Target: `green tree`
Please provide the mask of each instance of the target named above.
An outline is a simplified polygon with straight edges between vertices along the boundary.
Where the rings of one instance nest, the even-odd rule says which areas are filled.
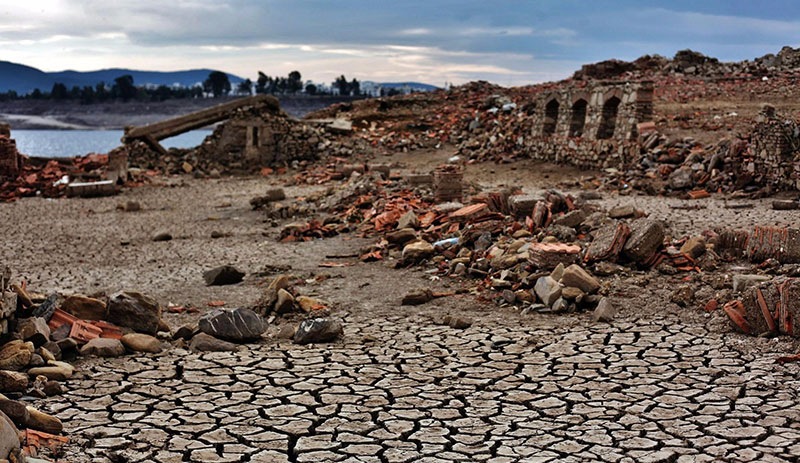
[[[204,82],[203,87],[207,93],[212,93],[215,98],[220,96],[229,94],[231,90],[231,85],[227,74],[220,71],[212,71]]]
[[[57,82],[53,84],[50,94],[50,98],[54,100],[64,100],[68,98],[69,94],[66,86],[62,83]]]
[[[35,88],[31,93],[30,95],[31,99],[38,100],[43,98],[44,97],[43,93],[39,88]]]
[[[336,79],[333,84],[333,88],[338,89],[339,95],[350,95],[350,85],[344,75],[342,75]]]
[[[111,91],[112,98],[119,98],[124,101],[128,101],[135,98],[138,92],[134,84],[134,78],[130,75],[123,75],[115,78]]]
[[[80,100],[81,104],[90,104],[95,102],[96,96],[95,88],[87,85],[83,87],[80,91]]]
[[[353,78],[349,85],[350,94],[354,96],[358,96],[361,94],[360,89],[360,85],[359,81],[354,78]]]
[[[286,90],[290,93],[294,94],[303,89],[303,85],[301,73],[295,70],[289,73],[287,81],[287,86]]]
[[[252,95],[252,81],[248,78],[238,84],[237,89],[237,93],[241,94],[242,95]]]
[[[309,94],[310,95],[316,95],[317,93],[317,86],[312,83],[310,83],[305,86],[305,93]]]
[[[256,83],[256,93],[259,94],[267,93],[267,86],[269,79],[267,75],[260,71],[258,71],[258,77]]]
[[[102,102],[107,100],[110,96],[109,92],[104,82],[99,82],[95,87],[94,93],[96,100]]]

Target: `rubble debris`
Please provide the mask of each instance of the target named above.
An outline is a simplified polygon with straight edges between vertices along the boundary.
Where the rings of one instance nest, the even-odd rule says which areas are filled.
[[[645,262],[651,259],[658,249],[663,243],[665,235],[665,229],[664,224],[661,220],[642,219],[632,221],[631,228],[631,233],[624,246],[622,252],[625,257],[634,262]]]
[[[112,196],[119,193],[119,189],[115,182],[111,180],[101,180],[103,181],[89,182],[77,182],[69,183],[66,191],[67,197],[80,197],[84,198],[108,196]]]
[[[595,323],[600,322],[608,323],[612,322],[616,314],[617,310],[606,297],[601,298],[592,314],[592,319]]]
[[[108,321],[119,326],[130,328],[137,332],[141,332],[146,334],[155,335],[162,326],[161,317],[161,307],[159,303],[150,297],[138,292],[132,291],[121,291],[110,296],[107,304],[108,310]]]

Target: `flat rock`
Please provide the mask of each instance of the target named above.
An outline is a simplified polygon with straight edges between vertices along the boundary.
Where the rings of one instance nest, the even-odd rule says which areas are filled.
[[[234,267],[229,265],[224,265],[207,271],[202,275],[207,286],[227,285],[236,284],[242,281],[246,273],[240,271]]]
[[[386,234],[386,238],[389,243],[393,245],[400,246],[413,240],[417,238],[417,235],[415,230],[411,228],[402,228],[404,229],[399,229]]]
[[[107,308],[106,303],[100,300],[81,295],[73,295],[66,298],[60,308],[65,311],[81,319],[88,320],[105,320],[107,316]]]
[[[135,352],[158,353],[162,351],[162,344],[158,339],[150,335],[142,333],[130,333],[122,336],[120,340],[127,349]]]
[[[706,249],[706,243],[705,239],[701,236],[697,236],[688,239],[682,246],[679,251],[686,254],[695,259],[701,256],[705,253]]]
[[[14,340],[7,343],[0,348],[0,369],[5,370],[18,371],[24,369],[30,363],[34,348],[33,344],[20,340]]]
[[[413,290],[408,293],[403,297],[401,301],[401,305],[420,305],[428,302],[433,299],[433,292],[429,289],[419,289],[417,290]]]
[[[47,365],[40,367],[32,368],[28,370],[28,374],[33,377],[42,375],[51,380],[63,381],[69,379],[74,373],[75,369],[71,364],[60,361],[50,361]]]
[[[403,249],[402,254],[403,259],[409,262],[416,262],[429,257],[434,253],[434,249],[433,245],[423,240],[418,240],[406,245]]]
[[[337,320],[329,318],[315,318],[302,321],[293,337],[293,341],[298,344],[321,343],[334,341],[343,334],[343,328],[341,323]]]
[[[81,347],[80,354],[84,356],[111,357],[118,357],[126,354],[125,348],[121,341],[117,339],[103,338],[94,338]]]
[[[772,276],[768,275],[750,274],[739,274],[732,277],[733,291],[738,293],[744,291],[750,287],[759,285],[761,283],[772,280]]]
[[[236,344],[219,339],[218,339],[208,334],[202,332],[195,335],[190,342],[190,349],[194,351],[216,352],[229,351],[237,351],[240,347]]]
[[[565,286],[570,286],[579,289],[585,293],[591,294],[599,290],[600,284],[598,280],[581,267],[579,265],[573,264],[565,269],[560,282]]]
[[[4,370],[0,370],[0,393],[15,392],[23,392],[27,389],[29,381],[28,380],[28,375],[19,372]]]
[[[157,333],[161,324],[161,308],[157,301],[150,297],[134,291],[124,291],[113,294],[109,299],[108,308],[108,321],[119,326],[133,329],[135,331],[153,335]]]
[[[152,241],[157,242],[162,242],[169,241],[173,239],[173,237],[170,233],[166,232],[159,232],[153,236]]]
[[[563,215],[557,217],[553,220],[553,224],[558,225],[576,228],[581,225],[586,218],[586,215],[584,211],[580,209],[577,209],[572,211],[568,212]]]
[[[29,414],[28,419],[25,423],[25,426],[37,430],[56,435],[60,434],[63,430],[63,424],[57,417],[43,412],[33,407],[29,406],[27,408]]]
[[[267,326],[262,319],[255,311],[245,308],[237,308],[235,309],[225,309],[215,310],[205,315],[199,320],[198,325],[200,331],[207,334],[220,339],[237,342],[249,341],[258,339],[265,331]]]

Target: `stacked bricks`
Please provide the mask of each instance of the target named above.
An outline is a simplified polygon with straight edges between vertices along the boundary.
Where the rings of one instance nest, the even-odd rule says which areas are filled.
[[[461,201],[463,194],[463,171],[459,166],[447,165],[435,169],[433,176],[433,187],[435,200],[440,203],[444,202]]]
[[[758,184],[770,185],[778,189],[785,189],[796,190],[800,189],[800,160],[796,159],[800,151],[800,126],[794,120],[777,116],[773,107],[765,105],[753,129],[750,149],[742,159],[742,168],[744,172],[752,175]]]

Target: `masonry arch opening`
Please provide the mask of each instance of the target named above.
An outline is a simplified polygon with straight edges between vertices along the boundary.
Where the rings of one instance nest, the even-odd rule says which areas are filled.
[[[560,105],[556,99],[552,99],[545,105],[545,115],[542,134],[545,136],[551,136],[555,134],[558,118]]]
[[[569,137],[581,137],[584,131],[586,120],[587,110],[588,104],[586,100],[581,98],[581,99],[576,100],[572,107],[571,119],[569,131]]]
[[[609,139],[613,137],[616,128],[617,118],[621,101],[618,97],[612,95],[603,105],[600,124],[598,128],[597,139]]]

